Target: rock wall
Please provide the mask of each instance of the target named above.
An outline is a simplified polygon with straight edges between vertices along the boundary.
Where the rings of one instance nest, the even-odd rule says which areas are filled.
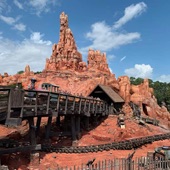
[[[111,74],[111,73],[108,66],[106,55],[106,53],[102,53],[98,50],[89,49],[88,54],[88,69],[91,70],[97,70],[105,72]]]

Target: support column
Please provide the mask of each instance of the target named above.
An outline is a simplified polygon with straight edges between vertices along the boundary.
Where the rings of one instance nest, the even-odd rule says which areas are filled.
[[[36,127],[34,125],[34,119],[35,118],[32,117],[28,118],[29,126],[30,137],[30,141],[31,145],[36,145],[36,132],[35,134],[36,130]]]
[[[77,136],[76,134],[78,140],[79,139],[81,138],[81,134],[80,123],[80,117],[81,116],[77,115],[76,120],[75,124],[76,122],[76,130]]]
[[[72,140],[73,142],[76,141],[76,134],[75,121],[75,116],[71,116],[71,128],[72,136]]]
[[[56,118],[56,125],[60,127],[61,122],[60,117],[60,116],[59,114]]]
[[[50,132],[52,120],[52,116],[48,117],[48,123],[47,121],[46,131],[45,138],[48,139],[49,139],[50,135]]]
[[[34,119],[35,118],[31,117],[29,118],[28,119],[29,125],[30,137],[30,141],[31,145],[36,145],[36,127],[34,125]],[[31,151],[30,156],[30,165],[37,166],[39,165],[39,159],[40,161],[39,154],[39,153],[35,151]]]
[[[86,116],[85,119],[85,129],[88,130],[89,130],[89,117]]]
[[[37,117],[36,128],[36,136],[38,136],[40,128],[41,122],[41,117],[39,116]]]

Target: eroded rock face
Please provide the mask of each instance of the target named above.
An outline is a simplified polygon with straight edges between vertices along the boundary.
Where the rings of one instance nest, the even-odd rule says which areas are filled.
[[[129,101],[131,101],[139,106],[142,114],[146,116],[149,116],[155,118],[162,118],[168,120],[170,120],[170,115],[166,107],[162,106],[161,108],[157,103],[157,101],[154,95],[153,94],[153,89],[149,87],[149,83],[148,79],[144,79],[144,82],[139,85],[131,85],[130,82],[129,78],[126,76],[122,76],[118,78],[120,92],[121,97],[125,99],[125,103],[124,107],[125,113],[126,111],[130,114],[131,114],[131,110],[129,110],[129,106],[128,105]]]
[[[24,74],[27,76],[31,75],[30,74],[30,66],[28,65],[26,65]]]
[[[97,70],[95,69],[102,71],[103,71],[110,74],[110,72],[107,61],[106,57],[106,53],[102,53],[98,50],[94,51],[96,50],[89,49],[88,56],[88,69],[91,70]]]
[[[78,52],[74,38],[71,30],[68,25],[68,17],[63,11],[60,16],[60,36],[58,44],[54,44],[52,48],[52,54],[50,58],[46,60],[45,71],[48,71],[65,70],[69,69],[74,70],[86,70],[86,64],[82,63],[82,55]],[[80,67],[79,65],[80,62]]]
[[[130,80],[128,76],[122,76],[118,78],[119,88],[120,92],[120,96],[124,99],[126,103],[130,102],[130,91],[131,87]]]

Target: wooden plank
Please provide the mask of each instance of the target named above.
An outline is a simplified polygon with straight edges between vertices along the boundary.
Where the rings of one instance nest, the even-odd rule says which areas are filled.
[[[7,118],[10,118],[11,108],[11,90],[9,90],[8,95],[8,107]]]
[[[57,104],[57,108],[56,109],[59,114],[59,112],[60,100],[60,94],[58,95]]]
[[[76,135],[75,122],[75,116],[71,116],[71,128],[72,136],[72,140],[75,141],[76,139]]]
[[[45,138],[48,139],[49,139],[51,126],[52,120],[52,116],[51,116],[49,117],[48,118],[48,123],[47,121],[46,131]]]
[[[46,114],[48,114],[49,110],[50,100],[50,93],[48,93],[47,106]]]
[[[80,114],[82,109],[82,98],[80,98],[79,105],[79,109],[78,114]]]
[[[86,111],[87,103],[87,99],[85,99],[83,110],[85,114]]]
[[[22,106],[20,114],[21,119],[23,116],[24,104],[24,91],[22,94],[22,104],[21,102]]]
[[[73,114],[75,109],[76,98],[74,96],[72,108]]]
[[[80,133],[80,116],[76,116],[76,122],[75,120],[76,126],[76,133],[77,139],[80,139],[81,134]]]
[[[40,128],[41,122],[41,118],[43,118],[39,116],[37,117],[36,128],[36,136],[38,136]]]
[[[68,101],[68,96],[66,96],[65,106],[64,110],[64,114],[66,114],[67,112],[68,107],[67,109]]]
[[[14,148],[0,149],[0,155],[6,154],[10,154],[18,152],[26,152],[36,150],[36,151],[41,150],[41,144],[37,144],[39,145],[26,146],[22,146]]]
[[[34,125],[34,119],[35,118],[32,117],[28,118],[29,126],[30,140],[31,145],[36,145],[36,127]]]

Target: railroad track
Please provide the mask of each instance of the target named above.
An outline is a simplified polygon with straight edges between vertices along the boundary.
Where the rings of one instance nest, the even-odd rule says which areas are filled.
[[[44,144],[33,146],[27,143],[28,144],[23,144],[17,141],[7,139],[3,140],[0,140],[0,155],[5,154],[16,152],[24,152],[28,149],[29,150],[37,150],[47,152],[66,153],[86,153],[99,152],[113,150],[127,150],[136,149],[146,144],[152,143],[152,142],[161,140],[170,139],[170,133],[165,133],[167,134],[161,134],[150,136],[138,138],[130,139],[122,141],[109,143],[105,144],[98,145],[84,146],[66,146],[60,147],[60,148],[54,145]]]
[[[131,139],[117,142],[113,142],[111,143],[98,145],[84,146],[78,146],[72,147],[74,146],[68,147],[61,147],[59,148],[54,145],[42,145],[42,151],[49,152],[66,153],[84,153],[95,152],[99,152],[113,150],[129,150],[138,148],[142,146],[143,145],[151,143],[155,141],[163,140],[168,139],[170,139],[170,133],[165,133],[167,134],[162,134],[151,136],[144,137]]]

